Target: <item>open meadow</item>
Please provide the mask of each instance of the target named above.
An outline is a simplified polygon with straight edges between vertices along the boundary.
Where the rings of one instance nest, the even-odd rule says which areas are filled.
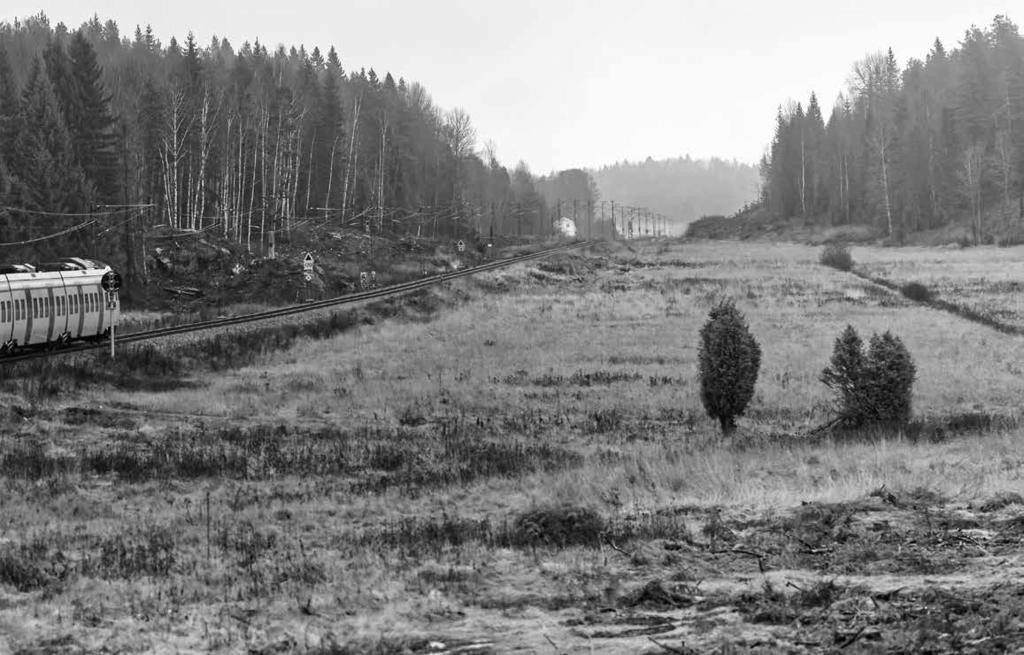
[[[243,333],[208,344],[122,353],[134,368],[109,368],[99,355],[5,375],[0,388],[0,652],[505,653],[906,652],[996,652],[1024,647],[1024,517],[1021,400],[1024,396],[1024,339],[913,301],[860,277],[818,264],[820,249],[790,244],[654,241],[605,245],[483,275],[411,297],[371,320],[353,313],[250,349]],[[913,423],[903,432],[832,433],[818,428],[835,416],[834,400],[819,378],[838,335],[848,323],[864,336],[889,330],[902,338],[917,364]],[[932,250],[858,247],[852,251],[859,270],[900,283],[918,281],[1024,326],[1018,300],[1024,277],[1022,249]],[[698,332],[713,304],[733,297],[764,351],[756,392],[734,435],[724,440],[701,406],[697,373]]]

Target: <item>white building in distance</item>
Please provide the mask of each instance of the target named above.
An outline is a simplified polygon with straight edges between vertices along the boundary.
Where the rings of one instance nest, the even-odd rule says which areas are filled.
[[[557,235],[571,238],[575,238],[577,235],[577,230],[575,222],[571,219],[566,217],[561,217],[554,222],[554,230]]]

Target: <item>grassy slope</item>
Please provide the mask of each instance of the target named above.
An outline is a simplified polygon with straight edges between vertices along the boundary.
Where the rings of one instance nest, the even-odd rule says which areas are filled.
[[[999,492],[1019,488],[1024,449],[1014,428],[920,444],[895,436],[840,443],[792,440],[829,417],[829,399],[818,379],[836,335],[849,322],[865,333],[890,329],[904,338],[919,367],[915,409],[922,416],[995,415],[1014,425],[1024,380],[1014,368],[1024,343],[880,291],[860,279],[816,265],[817,251],[796,245],[708,244],[621,250],[595,267],[575,260],[495,274],[471,288],[475,300],[426,323],[387,322],[267,355],[259,364],[212,376],[202,387],[153,394],[106,390],[39,404],[12,426],[0,452],[15,453],[41,438],[54,461],[62,451],[90,464],[28,478],[9,469],[4,478],[0,571],[11,582],[0,588],[0,631],[11,648],[56,642],[120,650],[285,648],[430,649],[416,638],[492,642],[496,649],[592,649],[601,653],[652,648],[647,635],[706,648],[723,642],[795,647],[808,630],[782,633],[757,618],[750,604],[806,614],[822,604],[794,593],[837,579],[836,599],[857,598],[854,588],[924,587],[924,573],[946,589],[985,584],[995,556],[1016,556],[1014,547],[981,535],[940,542],[919,512],[956,516]],[[696,334],[711,304],[722,294],[735,296],[766,352],[758,390],[735,444],[719,444],[713,423],[703,416],[695,384]],[[561,504],[594,509],[615,538],[578,547],[519,547],[509,537],[522,511]],[[850,552],[802,555],[837,542],[831,515],[850,503]],[[828,538],[784,528],[803,502],[828,503],[798,525],[828,525]],[[652,581],[688,595],[695,606],[645,600],[641,592]],[[67,406],[98,408],[114,402],[134,409],[70,420]],[[872,526],[884,521],[918,558],[911,562]],[[1012,505],[976,522],[980,529],[1011,534],[992,522],[1014,516]],[[265,424],[290,426],[276,444],[272,431],[255,439],[250,432]],[[853,252],[874,267],[900,251]],[[736,547],[767,556],[766,573],[750,555],[718,552]],[[196,474],[193,459],[201,459],[220,475]],[[858,627],[834,624],[837,644]],[[182,422],[164,411],[206,415]],[[96,452],[124,454],[121,461],[98,458]],[[139,449],[164,458],[139,462]],[[241,469],[229,462],[231,453],[244,455]],[[104,465],[123,473],[97,475]]]

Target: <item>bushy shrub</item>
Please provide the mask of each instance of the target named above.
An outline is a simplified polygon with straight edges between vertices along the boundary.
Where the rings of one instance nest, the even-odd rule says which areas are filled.
[[[839,420],[850,426],[877,424],[901,425],[907,423],[911,417],[912,388],[916,373],[912,357],[901,340],[889,332],[873,335],[865,353],[862,341],[852,326],[848,326],[836,340],[829,366],[824,369],[820,380],[836,393],[840,411]]]
[[[517,516],[515,522],[514,541],[519,545],[540,545],[555,546],[563,548],[574,545],[595,546],[600,542],[600,537],[607,527],[602,517],[594,509],[571,505],[556,506],[533,508]]]
[[[903,295],[909,299],[918,302],[928,302],[932,300],[933,295],[930,289],[921,283],[915,282],[911,282],[902,286],[900,290]]]
[[[819,259],[819,263],[844,271],[848,271],[852,270],[854,263],[849,249],[845,244],[839,243],[833,243],[827,245],[823,250]]]
[[[735,418],[742,414],[753,394],[760,366],[761,354],[760,346],[749,330],[746,320],[731,300],[724,300],[711,310],[707,321],[700,331],[701,344],[699,354],[701,399],[709,416],[719,420],[723,433],[728,434],[735,428]]]

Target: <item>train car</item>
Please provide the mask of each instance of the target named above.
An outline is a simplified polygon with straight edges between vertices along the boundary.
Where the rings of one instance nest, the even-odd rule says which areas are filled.
[[[113,308],[108,307],[107,293],[102,289],[101,282],[104,275],[113,269],[98,261],[79,258],[67,258],[35,265],[24,264],[0,265],[0,355],[22,347],[63,345],[75,340],[103,338],[118,319],[120,310],[119,301],[114,293]]]

